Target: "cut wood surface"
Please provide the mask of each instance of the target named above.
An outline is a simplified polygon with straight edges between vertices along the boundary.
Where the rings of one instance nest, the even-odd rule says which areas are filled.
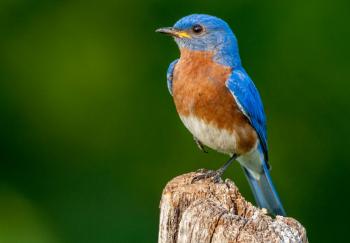
[[[193,177],[200,174],[199,172],[194,172],[182,175],[171,180],[164,188],[160,204],[160,221],[158,243],[190,243],[213,242],[217,243],[234,242],[308,242],[305,228],[294,218],[278,216],[274,218],[267,214],[266,210],[257,208],[243,198],[235,184],[229,179],[215,183],[210,179],[202,180],[191,184]]]

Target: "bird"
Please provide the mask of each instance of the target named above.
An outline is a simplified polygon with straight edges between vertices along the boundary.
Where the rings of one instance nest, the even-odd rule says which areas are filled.
[[[155,31],[172,37],[180,49],[180,57],[169,64],[167,72],[167,87],[173,98],[177,112],[183,124],[192,134],[195,142],[201,150],[206,152],[205,147],[230,156],[229,160],[217,170],[204,171],[192,179],[192,183],[205,179],[211,178],[217,183],[225,171],[233,161],[237,161],[242,167],[253,193],[255,200],[259,207],[264,208],[271,214],[286,216],[285,211],[271,178],[268,153],[266,118],[262,101],[256,86],[243,67],[240,56],[237,39],[227,22],[217,17],[205,14],[191,14],[180,19],[171,27],[160,28]]]

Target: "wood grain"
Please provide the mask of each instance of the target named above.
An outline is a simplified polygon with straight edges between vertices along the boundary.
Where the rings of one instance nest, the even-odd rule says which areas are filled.
[[[194,172],[175,177],[166,186],[163,191],[160,206],[160,217],[159,234],[158,243],[190,243],[213,242],[217,243],[232,242],[308,242],[305,228],[294,218],[278,216],[274,218],[266,214],[266,210],[257,208],[243,198],[236,186],[231,180],[227,179],[218,183],[211,182],[211,179],[204,180],[191,184],[192,178],[200,173]]]

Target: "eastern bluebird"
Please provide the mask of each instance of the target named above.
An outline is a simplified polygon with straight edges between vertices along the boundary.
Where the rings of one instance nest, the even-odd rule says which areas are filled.
[[[254,84],[242,66],[239,53],[236,37],[226,22],[216,17],[202,14],[193,14],[180,19],[173,27],[161,28],[156,31],[174,37],[181,53],[180,58],[171,63],[167,72],[167,80],[168,88],[173,97],[177,111],[184,125],[193,135],[195,141],[200,148],[204,150],[204,145],[222,153],[230,155],[230,159],[218,170],[206,172],[194,178],[194,181],[212,177],[216,182],[234,159],[240,163],[247,177],[257,204],[261,207],[276,215],[285,215],[285,211],[274,187],[269,173],[267,135],[266,128],[266,120],[262,102],[259,93]]]

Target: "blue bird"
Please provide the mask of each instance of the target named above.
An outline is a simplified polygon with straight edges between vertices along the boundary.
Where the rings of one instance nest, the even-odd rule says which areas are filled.
[[[261,208],[265,208],[271,213],[277,215],[286,215],[285,211],[272,182],[269,171],[266,119],[262,102],[259,93],[250,77],[242,66],[236,37],[226,22],[216,17],[203,14],[194,14],[181,18],[173,27],[159,28],[157,32],[172,36],[180,49],[180,58],[171,63],[167,72],[167,82],[168,88],[173,97],[177,111],[184,125],[192,134],[197,145],[203,150],[205,145],[219,152],[230,155],[230,159],[219,169],[215,171],[208,171],[195,177],[192,182],[212,177],[216,182],[232,162],[236,159],[243,168],[252,190],[257,203]]]

